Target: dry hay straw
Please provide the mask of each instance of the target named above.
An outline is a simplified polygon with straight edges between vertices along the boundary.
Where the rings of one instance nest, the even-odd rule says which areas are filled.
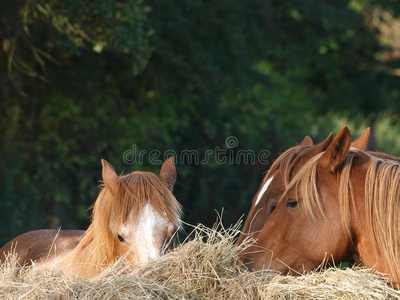
[[[242,271],[234,263],[240,251],[249,244],[237,249],[233,243],[238,234],[239,224],[227,229],[220,223],[212,228],[199,225],[195,227],[188,240],[173,251],[139,269],[129,271],[122,259],[94,278],[83,280],[69,279],[56,269],[42,269],[32,272],[35,268],[17,268],[14,255],[10,255],[5,263],[0,268],[0,299],[400,299],[400,292],[390,287],[382,277],[366,269],[331,269],[309,273],[301,276],[283,276],[272,273],[253,273]]]

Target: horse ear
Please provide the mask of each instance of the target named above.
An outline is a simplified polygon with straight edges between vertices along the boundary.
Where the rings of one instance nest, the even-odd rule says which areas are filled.
[[[328,168],[331,172],[335,172],[338,167],[343,163],[346,157],[350,147],[351,141],[351,135],[349,129],[345,125],[341,130],[336,136],[330,145],[326,149],[324,154],[320,158],[318,163],[319,167]]]
[[[111,192],[114,196],[117,193],[119,185],[119,178],[114,169],[112,165],[107,161],[103,159],[101,160],[102,166],[102,173],[103,181],[106,186]]]
[[[331,132],[324,141],[319,144],[315,147],[315,153],[318,153],[326,150],[331,143],[333,138],[333,133]]]
[[[326,150],[331,143],[333,139],[333,132],[331,132],[325,140],[325,142],[324,140],[321,144],[323,152],[324,151]]]
[[[174,158],[173,156],[167,159],[166,159],[161,168],[160,173],[160,178],[166,185],[168,189],[172,191],[174,185],[176,180],[177,175],[176,170],[174,163]]]
[[[306,135],[300,144],[300,146],[312,146],[313,144],[313,140],[312,142],[311,136],[310,138],[307,134],[307,137]]]
[[[362,135],[356,140],[351,143],[351,146],[355,148],[363,151],[365,150],[368,143],[370,132],[370,128],[368,127]]]

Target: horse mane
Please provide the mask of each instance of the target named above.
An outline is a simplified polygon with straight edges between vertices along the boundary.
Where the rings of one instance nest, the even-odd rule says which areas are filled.
[[[398,266],[400,259],[400,163],[391,159],[385,160],[376,156],[366,153],[371,159],[366,173],[364,191],[365,189],[365,210],[368,229],[371,235],[371,240],[376,256],[383,256],[394,278],[400,279],[400,272]],[[317,171],[318,161],[324,152],[316,155],[304,164],[293,178],[289,177],[294,167],[293,163],[289,164],[287,168],[283,170],[284,175],[286,179],[285,191],[279,201],[283,201],[288,191],[294,188],[297,192],[297,198],[301,200],[302,207],[311,218],[325,217],[323,205],[317,185]],[[350,208],[355,206],[354,187],[351,180],[351,173],[354,161],[360,151],[356,150],[350,150],[337,175],[339,207],[342,219],[350,235]]]
[[[295,164],[301,156],[310,150],[312,146],[302,146],[298,145],[288,149],[277,158],[268,171],[261,184],[262,187],[276,170],[280,168],[283,169],[282,174],[285,185],[289,184],[290,179],[290,175],[292,175],[294,166]],[[283,175],[287,174],[288,176]]]
[[[291,189],[295,188],[296,192],[296,197],[301,200],[302,205],[310,217],[314,219],[321,217],[325,217],[324,211],[317,184],[317,171],[318,161],[325,152],[321,152],[313,157],[302,166],[294,177],[290,179],[289,176],[291,170],[294,166],[293,164],[283,174],[286,178],[285,192],[282,195],[280,201],[284,199],[286,195]],[[354,200],[353,187],[350,175],[354,158],[354,154],[348,154],[341,168],[341,172],[338,172],[336,181],[339,185],[339,203],[341,214],[346,225],[348,227],[350,214],[349,213],[350,203]]]
[[[367,172],[365,188],[365,195],[366,213],[369,230],[372,236],[372,240],[375,253],[383,255],[388,263],[391,272],[394,278],[399,279],[400,272],[398,266],[400,259],[400,164],[392,160],[391,161],[373,160]]]
[[[182,212],[181,206],[172,193],[160,179],[154,173],[137,171],[130,174],[119,177],[119,187],[115,196],[103,183],[101,186],[101,190],[98,197],[93,206],[93,210],[91,218],[92,222],[77,247],[64,259],[63,264],[72,266],[79,265],[80,271],[78,276],[91,277],[100,271],[102,267],[114,262],[117,259],[115,251],[115,245],[118,239],[118,229],[131,213],[135,220],[146,203],[150,204],[155,210],[171,222],[178,226],[180,225],[180,219]],[[83,252],[92,251],[87,255],[83,255]]]
[[[383,152],[375,151],[366,151],[368,154],[382,159],[389,160],[400,161],[400,157],[393,156],[389,154]]]

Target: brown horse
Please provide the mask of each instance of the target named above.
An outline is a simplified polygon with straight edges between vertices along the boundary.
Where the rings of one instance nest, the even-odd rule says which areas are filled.
[[[102,268],[114,262],[124,256],[133,268],[161,255],[164,250],[174,246],[174,236],[180,225],[181,207],[172,194],[172,189],[177,175],[172,156],[164,162],[158,177],[152,173],[136,171],[130,174],[118,177],[113,168],[107,161],[102,160],[104,184],[94,205],[91,224],[86,232],[77,230],[41,230],[29,232],[18,236],[0,249],[0,261],[4,261],[8,252],[16,252],[19,265],[28,265],[34,262],[39,266],[56,265],[62,269],[67,275],[82,277],[92,277],[100,272]]]
[[[325,150],[308,159],[300,159],[307,153],[300,153],[296,162],[287,167],[280,165],[273,169],[274,178],[268,188],[269,193],[275,197],[272,202],[275,207],[267,219],[260,232],[255,234],[256,243],[241,255],[241,261],[252,270],[271,269],[286,273],[300,274],[318,267],[324,262],[345,261],[355,257],[367,266],[387,275],[396,286],[400,281],[400,169],[400,164],[393,160],[382,159],[360,150],[351,147],[351,135],[345,126]],[[270,171],[265,178],[271,178]]]
[[[300,166],[313,157],[326,149],[330,144],[334,135],[331,133],[323,142],[317,145],[314,145],[312,139],[307,135],[300,144],[301,145],[289,149],[282,154],[274,163],[265,177],[258,191],[253,199],[252,205],[249,212],[240,235],[237,240],[236,244],[240,244],[248,237],[252,237],[259,232],[276,206],[276,199],[280,197],[284,190],[268,189],[270,185],[276,185],[276,181],[281,180],[280,171],[282,169],[287,171],[290,170],[292,177],[298,170],[297,166]],[[369,138],[370,130],[368,127],[363,134],[350,145],[356,149],[365,150]]]

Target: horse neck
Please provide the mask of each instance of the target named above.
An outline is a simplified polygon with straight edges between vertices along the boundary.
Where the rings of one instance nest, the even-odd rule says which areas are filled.
[[[368,225],[365,216],[359,218],[359,224],[355,230],[357,238],[354,240],[356,241],[355,246],[356,249],[353,258],[356,263],[361,263],[368,268],[372,268],[378,271],[383,274],[387,274],[387,278],[391,280],[394,283],[400,283],[400,273],[397,264],[394,264],[388,261],[387,257],[384,253],[378,252],[374,249],[373,237],[371,233],[366,229]]]
[[[398,241],[400,237],[399,223],[400,219],[399,200],[400,202],[400,168],[396,163],[374,159],[366,170],[365,176],[357,176],[357,172],[353,172],[354,200],[353,212],[351,217],[352,221],[352,227],[356,236],[356,251],[362,262],[368,267],[373,268],[384,274],[389,274],[388,276],[393,282],[400,283],[400,272],[399,268],[400,256],[400,251]]]

